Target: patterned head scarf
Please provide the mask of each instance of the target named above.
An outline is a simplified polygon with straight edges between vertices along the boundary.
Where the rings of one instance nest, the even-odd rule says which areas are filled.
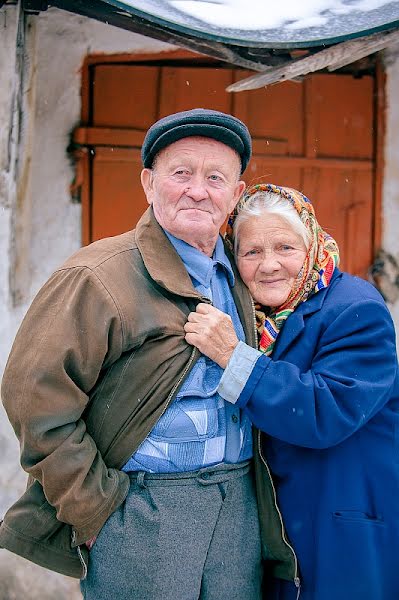
[[[233,241],[233,225],[237,216],[252,196],[258,192],[269,192],[289,201],[297,212],[302,222],[310,233],[310,244],[302,267],[299,272],[295,283],[289,295],[284,304],[270,312],[270,308],[256,305],[257,326],[259,339],[259,350],[267,355],[272,353],[278,335],[286,320],[299,304],[306,301],[310,296],[329,286],[335,268],[339,263],[339,251],[335,240],[321,228],[316,219],[314,209],[309,199],[300,192],[296,190],[271,184],[256,184],[247,189],[228,222],[226,236],[227,241],[232,245]]]

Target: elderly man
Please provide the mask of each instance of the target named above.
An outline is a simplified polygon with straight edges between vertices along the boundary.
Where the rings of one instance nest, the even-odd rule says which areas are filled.
[[[133,231],[94,243],[78,251],[46,283],[35,298],[15,341],[3,379],[2,394],[5,407],[21,444],[21,464],[29,475],[28,490],[6,515],[0,529],[0,545],[52,570],[83,579],[81,589],[86,600],[132,599],[149,600],[231,599],[248,600],[260,598],[261,545],[252,469],[252,434],[249,419],[232,405],[224,402],[216,392],[223,370],[186,343],[183,330],[189,313],[200,303],[209,302],[231,316],[238,338],[256,345],[251,299],[227,256],[219,230],[244,188],[240,176],[250,159],[251,143],[247,127],[233,116],[211,110],[197,109],[162,118],[149,129],[142,148],[143,168],[141,181],[150,206]]]

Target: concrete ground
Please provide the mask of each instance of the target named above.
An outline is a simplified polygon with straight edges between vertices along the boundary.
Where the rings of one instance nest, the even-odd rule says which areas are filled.
[[[81,600],[82,597],[80,593],[78,580],[71,578],[62,576],[42,568],[24,559],[14,555],[4,550],[0,550],[0,600]]]

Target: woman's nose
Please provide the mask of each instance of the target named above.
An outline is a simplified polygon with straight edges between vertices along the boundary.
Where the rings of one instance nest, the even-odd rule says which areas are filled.
[[[261,272],[266,273],[270,273],[280,269],[281,267],[278,257],[275,252],[269,250],[265,250],[262,255],[262,257],[258,267]]]

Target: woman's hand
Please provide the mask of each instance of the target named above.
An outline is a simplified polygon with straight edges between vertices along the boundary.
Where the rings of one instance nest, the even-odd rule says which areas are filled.
[[[197,305],[196,312],[191,312],[188,317],[188,320],[184,327],[186,333],[185,338],[188,343],[198,348],[200,352],[211,359],[224,369],[239,341],[236,335],[230,316],[208,304],[201,303]]]

